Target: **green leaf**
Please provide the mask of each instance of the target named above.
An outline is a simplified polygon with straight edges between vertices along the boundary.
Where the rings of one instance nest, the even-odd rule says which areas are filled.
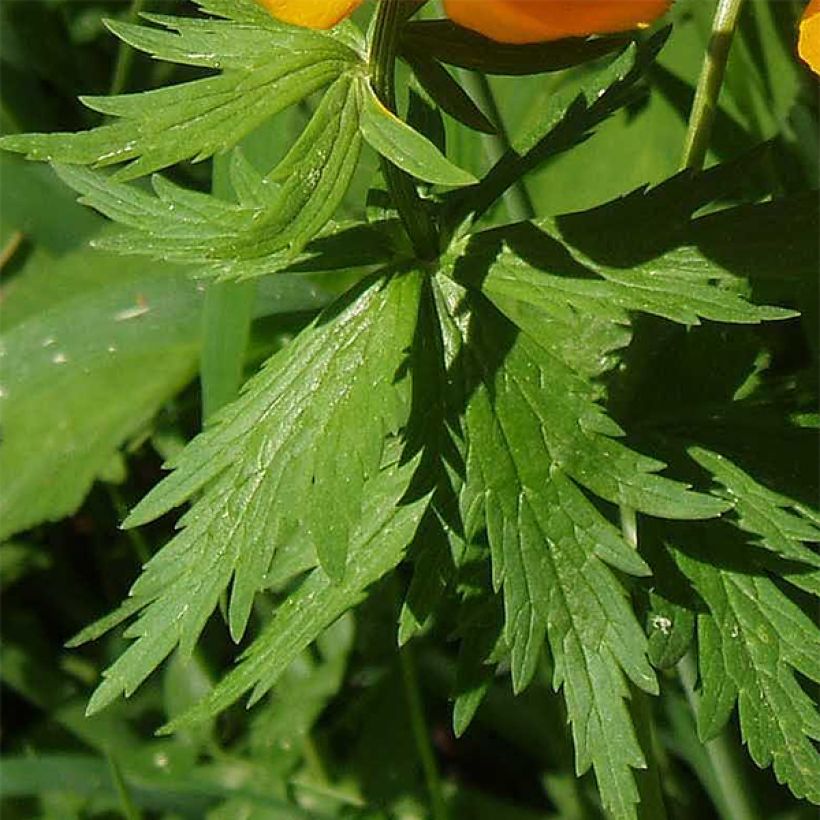
[[[217,413],[209,427],[187,447],[173,465],[176,470],[141,501],[124,525],[144,524],[196,496],[196,502],[182,520],[183,530],[147,564],[124,606],[131,610],[137,601],[142,613],[126,634],[137,641],[111,666],[88,707],[96,712],[121,693],[130,694],[178,643],[183,655],[189,654],[206,622],[229,585],[228,622],[235,641],[244,634],[255,593],[266,586],[265,577],[277,547],[291,541],[306,541],[334,582],[342,585],[355,568],[347,559],[372,482],[378,478],[387,437],[397,431],[407,414],[406,380],[400,373],[414,331],[421,277],[413,272],[372,278],[329,309],[248,382],[240,399]]]
[[[576,767],[579,775],[593,765],[606,807],[617,817],[634,817],[638,794],[630,769],[645,765],[625,702],[628,695],[627,678],[646,691],[655,692],[657,684],[646,656],[647,640],[628,602],[627,594],[607,564],[632,574],[646,574],[647,567],[579,488],[579,484],[611,502],[625,504],[654,515],[688,518],[715,516],[723,507],[671,480],[652,475],[663,466],[634,452],[612,439],[621,432],[593,401],[590,385],[526,335],[520,334],[479,295],[471,296],[447,280],[439,280],[453,319],[462,330],[462,376],[452,376],[474,386],[465,410],[467,451],[466,482],[461,502],[468,537],[485,527],[491,549],[494,588],[504,590],[505,638],[510,647],[514,688],[519,691],[531,680],[546,632],[555,661],[555,687],[563,686],[576,745]]]
[[[408,454],[420,454],[420,464],[411,489],[414,498],[433,492],[431,504],[421,522],[414,541],[408,551],[408,558],[413,567],[413,575],[400,611],[398,640],[401,647],[428,624],[449,590],[456,574],[457,565],[464,553],[464,531],[458,510],[459,489],[463,481],[463,448],[460,436],[460,399],[454,399],[454,388],[447,375],[457,348],[457,330],[442,321],[436,304],[438,293],[428,278],[423,291],[411,360],[414,378],[411,412],[406,434]]]
[[[280,25],[248,0],[218,7],[221,15],[237,14],[235,20],[192,19],[161,16],[148,17],[162,29],[111,22],[110,28],[128,44],[163,60],[221,69],[222,74],[145,92],[111,97],[86,97],[83,101],[94,110],[120,119],[89,131],[73,134],[11,135],[0,140],[0,148],[24,153],[31,159],[99,167],[127,163],[113,175],[119,181],[130,180],[187,159],[201,160],[231,147],[272,116],[327,85],[361,62],[357,54],[337,39],[316,32]]]
[[[0,503],[0,537],[73,513],[121,447],[138,434],[164,404],[194,376],[198,360],[201,295],[183,271],[159,265],[146,273],[142,264],[85,248],[56,259],[38,250],[9,286],[4,305],[2,387],[3,441],[0,458],[4,489]]]
[[[763,547],[784,558],[804,564],[808,567],[820,568],[820,556],[806,544],[820,544],[820,513],[810,509],[791,498],[770,490],[722,455],[699,447],[689,449],[689,454],[702,466],[709,471],[720,487],[715,494],[732,502],[732,511],[740,529],[757,537],[752,543]],[[799,585],[800,574],[796,573],[788,576],[791,581]]]
[[[361,112],[361,133],[366,142],[381,155],[412,176],[420,180],[444,186],[458,186],[469,185],[476,182],[475,178],[469,173],[451,163],[426,137],[414,130],[393,114],[381,103],[368,82],[363,80],[358,83]]]
[[[51,168],[26,162],[21,157],[0,153],[0,172],[3,182],[0,192],[0,214],[5,225],[24,234],[29,241],[34,241],[43,249],[58,255],[77,248],[87,242],[92,235],[98,232],[102,224],[100,217],[79,206]],[[50,203],[48,208],[43,207],[44,202]]]
[[[794,317],[793,310],[753,304],[748,298],[748,282],[686,243],[687,235],[682,236],[681,245],[650,261],[627,268],[599,263],[558,239],[557,221],[545,220],[475,235],[469,240],[468,252],[472,257],[487,259],[487,264],[462,264],[462,279],[480,286],[487,296],[502,307],[511,300],[528,305],[541,315],[559,323],[554,335],[566,334],[566,325],[577,317],[596,318],[610,324],[628,324],[631,312],[649,313],[685,325],[698,325],[701,319],[738,323],[756,323]],[[612,228],[601,219],[595,221],[598,236]]]
[[[361,146],[355,88],[349,78],[341,78],[330,88],[304,132],[278,166],[263,179],[239,154],[233,158],[231,180],[239,200],[238,204],[181,188],[156,175],[152,180],[155,196],[134,186],[116,182],[100,173],[67,166],[57,166],[62,179],[82,196],[82,201],[125,227],[123,232],[105,242],[105,247],[126,254],[142,254],[182,262],[196,263],[202,274],[227,278],[248,278],[267,274],[288,265],[299,251],[324,228],[343,199],[356,168]]]
[[[700,736],[703,742],[716,735],[726,721],[733,706],[737,701],[742,735],[752,758],[759,767],[772,766],[778,782],[785,783],[797,797],[820,803],[820,756],[812,740],[820,740],[820,713],[798,681],[796,672],[815,682],[820,682],[820,629],[769,577],[750,573],[744,566],[743,545],[736,545],[731,566],[715,566],[715,553],[705,556],[699,551],[692,556],[676,550],[676,559],[708,607],[708,612],[698,615],[699,656],[703,693],[701,711],[698,718]],[[723,561],[731,549],[723,540]]]
[[[613,111],[612,105],[624,101],[618,97],[638,81],[665,41],[665,37],[658,37],[656,42],[649,48],[645,43],[642,48],[633,43],[606,66],[590,73],[578,89],[571,86],[565,91],[554,96],[537,119],[529,123],[528,130],[515,136],[512,146],[514,151],[522,157],[531,151],[565,119],[580,118],[578,124],[598,108],[604,117]]]
[[[301,653],[284,671],[273,689],[267,708],[258,709],[252,720],[250,728],[250,745],[256,754],[266,758],[272,748],[282,749],[291,767],[304,755],[303,748],[313,727],[327,703],[337,694],[342,684],[355,638],[354,617],[349,613],[339,619],[317,638],[315,651],[308,650]]]
[[[165,750],[146,756],[149,762],[124,773],[127,786],[131,788],[137,802],[146,812],[159,811],[166,813],[178,812],[181,804],[199,816],[209,815],[216,809],[209,809],[219,800],[241,800],[264,816],[274,816],[283,820],[316,820],[316,813],[302,809],[267,789],[255,788],[255,784],[234,783],[230,779],[237,776],[237,767],[226,764],[209,770],[204,767],[193,773],[178,774],[164,770],[157,771],[156,756],[168,757]],[[118,813],[121,806],[110,764],[104,757],[81,754],[27,754],[23,756],[4,755],[1,763],[4,773],[0,786],[0,796],[5,800],[17,798],[44,798],[53,793],[90,798],[95,806],[110,806],[111,813]],[[61,819],[71,815],[59,810],[48,816]],[[73,800],[68,802],[72,812],[76,805]]]
[[[360,144],[355,103],[349,80],[342,79],[329,91],[309,125],[282,163],[264,179],[237,155],[232,165],[232,179],[241,202],[237,204],[181,188],[156,175],[153,179],[154,196],[131,185],[115,182],[99,173],[69,166],[57,166],[63,180],[82,195],[81,201],[126,227],[99,245],[124,254],[142,254],[182,262],[196,263],[202,275],[238,279],[257,277],[285,268],[294,261],[294,257],[327,223],[346,193],[358,160]]]
[[[463,88],[441,64],[422,53],[411,52],[404,55],[423,89],[440,108],[458,121],[482,133],[495,134],[497,130]]]
[[[243,656],[238,666],[225,677],[205,700],[166,727],[163,731],[172,732],[185,725],[203,720],[227,707],[252,688],[251,704],[255,702],[276,683],[288,665],[342,615],[361,601],[369,587],[384,576],[400,562],[427,506],[428,497],[404,506],[399,504],[418,463],[409,461],[405,466],[388,465],[373,478],[368,488],[358,526],[350,544],[348,571],[340,582],[334,583],[320,567],[314,570],[277,610],[269,625]]]
[[[649,657],[654,667],[660,669],[669,669],[675,666],[688,651],[693,639],[695,617],[691,610],[655,592],[649,594],[650,606],[647,616],[648,648]]]
[[[461,599],[458,617],[458,634],[461,640],[457,662],[453,712],[453,730],[458,738],[465,733],[490,688],[498,660],[508,657],[507,649],[503,636],[503,610],[497,596],[493,595],[486,551],[471,547],[473,561],[465,560],[460,579],[459,592]]]
[[[0,591],[4,591],[30,574],[49,568],[51,562],[48,554],[37,547],[26,543],[8,542],[0,544]]]
[[[590,132],[619,109],[635,99],[636,88],[655,59],[669,34],[668,28],[639,45],[632,44],[608,65],[584,74],[582,82],[550,97],[549,103],[527,128],[516,135],[514,142],[476,186],[450,194],[446,216],[448,224],[459,227],[469,216],[481,216],[515,183],[547,160],[573,147],[587,138]]]
[[[641,299],[646,301],[648,312],[693,325],[699,316],[719,321],[742,322],[791,318],[797,315],[794,311],[772,307],[749,308],[748,292],[780,285],[808,282],[815,278],[820,256],[814,237],[820,229],[820,218],[810,193],[762,204],[723,209],[695,219],[697,210],[737,195],[740,180],[761,162],[761,150],[736,160],[700,173],[682,172],[652,188],[644,187],[588,211],[563,215],[541,223],[546,231],[560,239],[577,261],[615,284],[632,287],[639,310]],[[783,288],[773,291],[777,299],[782,299]],[[690,303],[681,305],[682,291]]]
[[[446,20],[420,20],[409,23],[402,31],[402,49],[404,53],[423,54],[437,61],[489,74],[524,75],[558,71],[598,58],[622,47],[629,42],[629,36],[614,36],[589,39],[574,38],[533,45],[514,45],[499,43]]]

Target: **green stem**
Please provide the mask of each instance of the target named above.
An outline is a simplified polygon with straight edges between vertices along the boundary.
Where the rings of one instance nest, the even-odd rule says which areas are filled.
[[[719,0],[690,118],[683,154],[683,168],[702,170],[705,161],[731,46],[744,0]],[[718,791],[716,802],[722,803],[721,813],[728,820],[757,820],[758,816],[748,799],[749,791],[733,744],[725,729],[717,737],[704,744]],[[697,675],[696,663],[691,651],[678,664],[678,674],[695,720],[699,710],[699,699],[695,690]]]
[[[7,242],[0,252],[0,272],[4,269],[7,264],[13,259],[25,240],[25,234],[21,231],[17,230],[12,233]]]
[[[140,529],[136,528],[129,528],[126,532],[126,536],[131,544],[138,559],[143,566],[150,560],[151,554],[151,549]],[[128,505],[126,504],[118,487],[108,482],[106,486],[111,501],[119,521],[123,521],[127,517],[129,510]]]
[[[116,95],[122,93],[126,88],[135,54],[134,49],[126,43],[121,41],[118,48],[117,59],[110,87],[110,95]],[[145,10],[147,0],[133,0],[126,19],[132,23],[137,22],[141,13]]]
[[[141,820],[141,814],[133,799],[120,767],[113,755],[107,754],[109,766],[121,807],[121,812],[125,820]]]
[[[200,362],[200,375],[202,395],[203,422],[207,421],[215,412],[235,398],[242,383],[245,357],[249,339],[253,308],[256,295],[256,282],[215,282],[209,285],[206,292],[203,314],[203,341]],[[214,158],[213,192],[218,195],[225,195],[229,188],[227,173],[229,159],[226,155]]]
[[[330,786],[330,780],[327,774],[321,754],[312,735],[309,733],[304,737],[302,749],[305,764],[317,784],[324,786]]]
[[[703,168],[709,145],[720,93],[725,74],[728,57],[737,24],[744,0],[719,0],[712,28],[712,32],[700,76],[690,117],[685,143],[683,163],[684,168],[699,170]]]
[[[464,88],[487,115],[497,130],[496,134],[484,135],[482,140],[490,165],[494,167],[511,148],[511,142],[489,81],[486,75],[480,72],[473,72],[461,69],[457,72]],[[535,208],[523,178],[519,178],[504,192],[504,202],[509,217],[515,221],[527,221],[535,217]]]
[[[749,799],[750,791],[734,746],[724,729],[716,738],[705,743],[704,747],[714,776],[717,793],[714,797],[722,816],[727,820],[760,820]],[[694,655],[690,651],[678,664],[678,673],[693,715],[697,716],[699,709],[699,698],[696,692],[697,670]]]
[[[641,801],[638,810],[639,817],[648,820],[666,820],[667,816],[658,768],[657,740],[654,729],[654,722],[650,700],[647,694],[636,687],[631,687],[631,699],[630,710],[638,739],[646,760],[646,769],[635,774]],[[634,549],[638,549],[638,540],[637,517],[635,509],[625,505],[620,505],[621,530],[625,541]]]
[[[431,817],[435,820],[447,820],[448,816],[447,808],[425,717],[417,671],[412,644],[407,644],[400,650],[399,655],[402,676],[416,748],[420,759],[431,803]]]
[[[434,259],[439,255],[439,239],[437,229],[425,204],[418,193],[415,180],[393,164],[382,158],[382,168],[389,192],[411,241],[415,252],[419,259],[427,261]],[[400,31],[406,16],[403,0],[381,0],[378,8],[370,59],[371,80],[374,90],[384,105],[392,111],[396,111],[395,88],[395,69]]]

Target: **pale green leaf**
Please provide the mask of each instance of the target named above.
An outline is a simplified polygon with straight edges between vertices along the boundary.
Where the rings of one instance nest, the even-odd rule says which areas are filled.
[[[201,296],[182,270],[156,264],[147,272],[142,263],[96,252],[86,247],[56,259],[38,250],[8,288],[4,306],[4,331],[0,340],[2,359],[0,404],[3,420],[3,441],[0,453],[3,491],[0,503],[0,537],[74,513],[119,449],[142,431],[163,404],[195,375],[198,358]]]
[[[81,200],[124,227],[121,233],[107,240],[104,247],[126,254],[143,254],[197,265],[199,274],[230,278],[246,278],[266,274],[286,266],[300,250],[324,228],[345,195],[358,162],[361,140],[358,129],[358,109],[352,81],[342,77],[330,88],[307,127],[280,164],[264,178],[240,159],[233,160],[231,177],[239,200],[238,204],[182,188],[157,175],[153,177],[154,196],[138,187],[117,182],[99,172],[62,165],[57,168],[63,180],[83,196]]]
[[[361,99],[361,133],[366,142],[380,154],[397,166],[419,180],[445,186],[460,186],[472,184],[476,181],[472,175],[452,163],[425,137],[413,129],[393,114],[381,103],[368,82],[362,80],[358,86]]]
[[[121,23],[111,24],[112,29],[131,45],[161,59],[223,70],[215,76],[144,92],[110,97],[87,97],[83,100],[90,108],[119,119],[89,131],[72,134],[11,135],[0,140],[0,148],[24,153],[32,159],[99,167],[127,163],[114,174],[117,180],[133,179],[187,159],[201,160],[232,147],[267,119],[334,81],[361,61],[357,54],[337,39],[320,33],[279,24],[249,0],[225,5],[219,13],[226,15],[236,12],[237,20],[192,19],[157,16],[151,18],[163,28],[152,28]]]

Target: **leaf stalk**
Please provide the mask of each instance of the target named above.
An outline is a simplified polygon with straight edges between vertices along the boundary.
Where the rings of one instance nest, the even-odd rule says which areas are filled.
[[[203,315],[203,339],[200,360],[200,375],[202,394],[202,412],[203,424],[221,408],[235,399],[241,386],[256,294],[256,282],[252,280],[243,282],[213,282],[208,285],[205,296]],[[215,194],[227,196],[230,192],[228,173],[229,155],[215,156],[212,187]]]
[[[719,0],[690,116],[684,148],[682,165],[684,169],[702,170],[706,159],[728,59],[744,0]],[[757,820],[757,815],[748,799],[747,784],[732,744],[725,729],[718,736],[704,745],[715,779],[724,816],[733,820]],[[699,698],[696,691],[697,679],[697,664],[691,650],[677,665],[678,674],[695,721],[699,711]]]
[[[443,793],[441,780],[439,774],[424,712],[417,669],[412,644],[407,644],[399,651],[399,658],[406,699],[409,709],[411,725],[417,750],[421,763],[431,803],[431,816],[433,820],[448,820],[449,815]]]
[[[723,83],[730,50],[744,0],[719,0],[712,28],[712,32],[705,56],[691,112],[684,148],[683,167],[687,169],[701,170],[704,165],[710,141],[720,93]]]
[[[703,744],[713,772],[718,793],[715,797],[722,815],[727,820],[760,820],[749,799],[750,791],[734,746],[725,729],[713,739]],[[697,681],[697,664],[691,651],[681,659],[677,666],[679,677],[690,708],[695,719],[699,711],[699,697],[696,691]]]
[[[440,253],[438,232],[431,215],[418,193],[415,180],[386,159],[382,158],[382,169],[391,198],[397,209],[418,258],[424,261],[430,261],[436,258]],[[396,111],[395,86],[395,66],[401,28],[406,19],[406,12],[403,7],[403,0],[381,0],[378,7],[370,58],[371,83],[375,92],[383,104],[392,112]]]

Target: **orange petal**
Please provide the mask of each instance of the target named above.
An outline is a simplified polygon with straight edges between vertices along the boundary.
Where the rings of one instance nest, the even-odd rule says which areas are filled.
[[[798,53],[814,72],[820,75],[820,0],[812,0],[806,8],[800,24],[800,29],[798,45]]]
[[[348,16],[361,4],[362,0],[256,0],[277,19],[284,22],[314,29],[326,29],[332,27]]]
[[[541,42],[569,37],[625,31],[649,24],[666,12],[673,0],[445,0],[445,8],[449,17],[455,22],[499,42],[514,43],[526,43]]]

